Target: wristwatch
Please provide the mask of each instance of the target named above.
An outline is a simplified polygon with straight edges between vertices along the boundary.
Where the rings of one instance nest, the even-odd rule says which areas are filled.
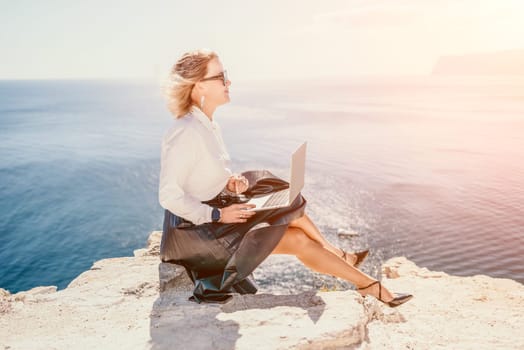
[[[213,208],[211,218],[212,218],[212,222],[216,222],[215,223],[219,221],[221,217],[221,213],[220,209],[216,208]]]

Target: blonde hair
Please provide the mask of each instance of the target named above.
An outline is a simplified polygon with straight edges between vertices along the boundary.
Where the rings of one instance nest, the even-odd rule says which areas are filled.
[[[184,53],[180,59],[173,66],[168,77],[168,81],[165,89],[165,93],[167,98],[167,105],[169,110],[176,118],[180,118],[189,112],[193,104],[191,96],[194,85],[207,74],[207,64],[213,59],[219,56],[213,51],[201,49]]]

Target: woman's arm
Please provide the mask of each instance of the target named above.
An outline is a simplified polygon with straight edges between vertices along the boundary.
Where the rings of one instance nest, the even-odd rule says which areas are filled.
[[[192,222],[196,225],[212,221],[211,217],[212,207],[206,204],[202,204],[198,199],[184,192],[183,185],[188,177],[190,176],[196,162],[199,158],[199,151],[201,148],[198,142],[198,135],[194,135],[189,128],[183,128],[167,134],[162,143],[161,162],[161,166],[159,184],[159,201],[162,207],[181,217]]]

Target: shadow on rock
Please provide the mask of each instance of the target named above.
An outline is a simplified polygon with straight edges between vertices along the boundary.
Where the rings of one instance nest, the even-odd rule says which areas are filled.
[[[223,312],[228,313],[239,311],[255,309],[269,309],[280,306],[295,307],[302,308],[307,311],[309,317],[315,324],[321,316],[325,308],[325,302],[318,296],[316,291],[309,291],[294,295],[273,295],[269,294],[247,295],[236,295],[226,304],[221,306]]]

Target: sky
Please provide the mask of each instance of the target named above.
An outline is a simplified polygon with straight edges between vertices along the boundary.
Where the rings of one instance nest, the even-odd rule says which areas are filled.
[[[111,79],[115,78],[162,79],[182,53],[197,48],[207,48],[217,51],[231,78],[264,80],[345,77],[360,75],[428,75],[440,55],[455,55],[524,48],[524,2],[520,0],[422,0],[272,1],[211,0],[191,1],[134,1],[93,0],[89,1],[61,0],[34,1],[22,0],[12,1],[0,0],[0,79]]]

